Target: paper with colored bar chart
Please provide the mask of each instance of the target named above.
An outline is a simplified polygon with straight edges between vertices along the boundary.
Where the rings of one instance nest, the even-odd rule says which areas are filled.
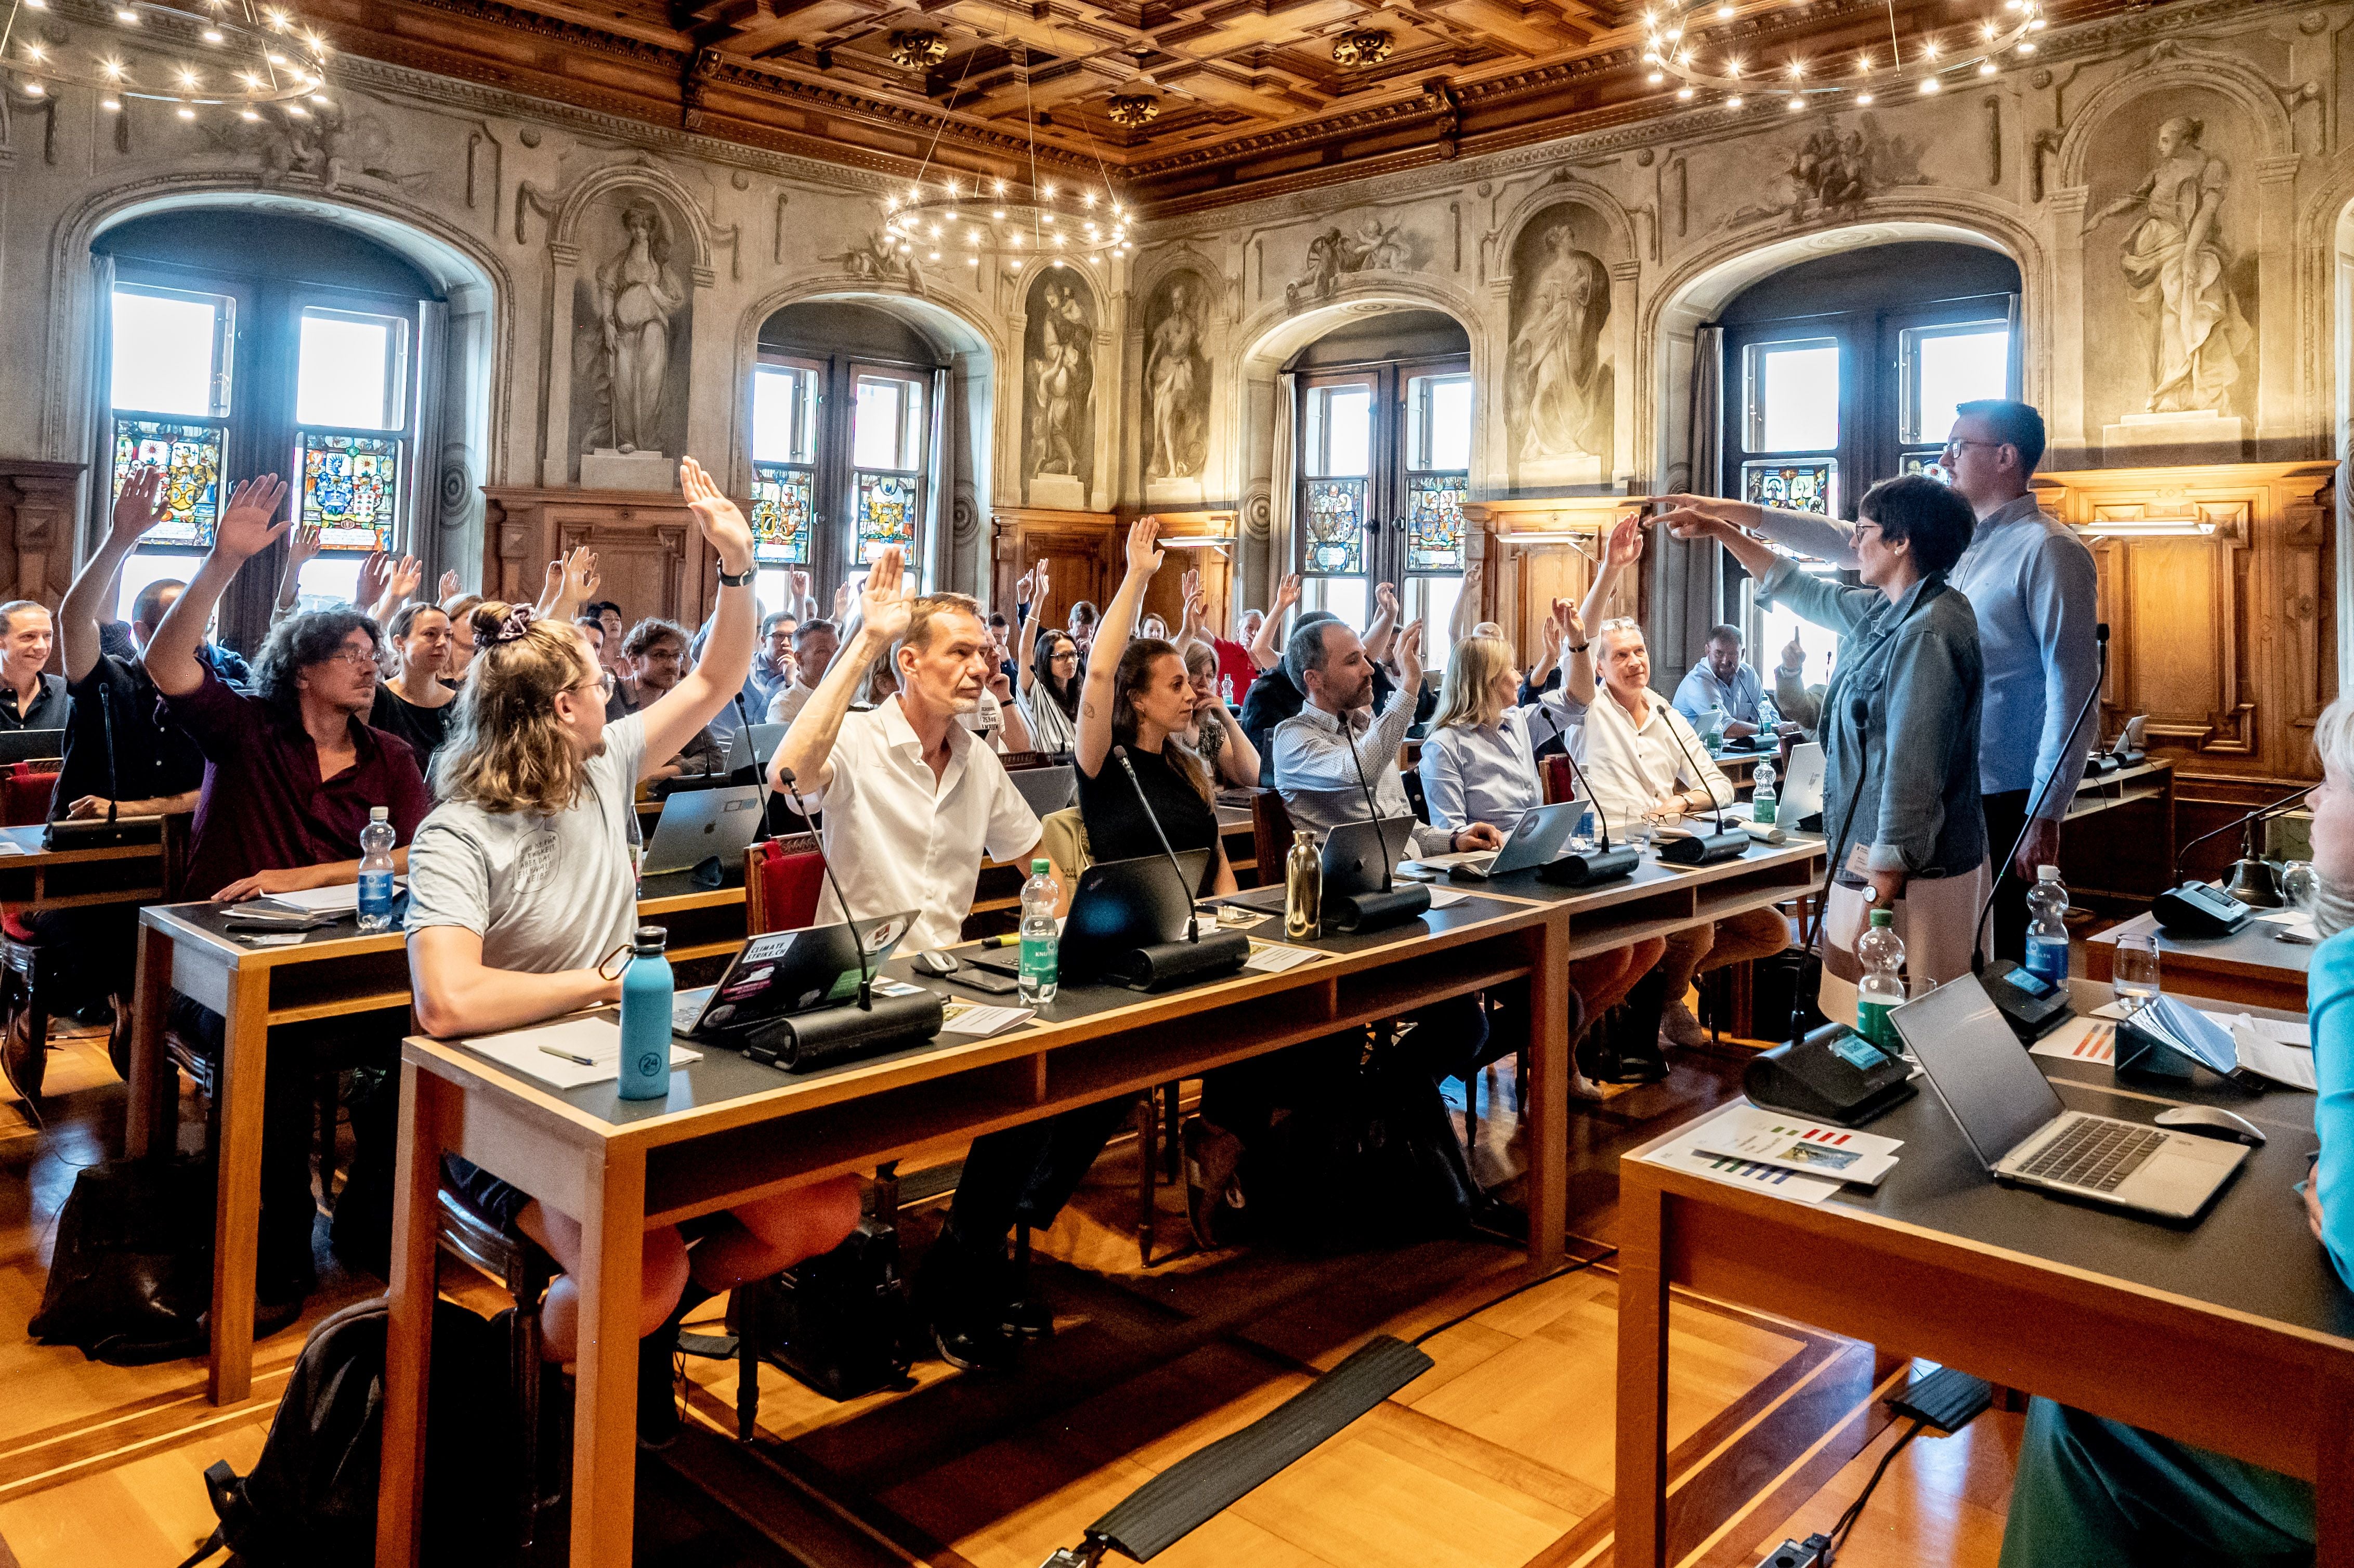
[[[1896,1166],[1900,1140],[1812,1121],[1746,1105],[1712,1121],[1697,1145],[1702,1153],[1739,1158],[1807,1175],[1875,1187]]]
[[[1718,1121],[1749,1108],[1745,1102],[1738,1102],[1719,1113],[1683,1128],[1642,1158],[1648,1161],[1730,1183],[1765,1191],[1772,1195],[1812,1205],[1822,1202],[1840,1189],[1840,1183],[1744,1158],[1702,1152],[1698,1146]]]
[[[2105,1065],[2115,1062],[2115,1022],[2089,1015],[2072,1018],[2030,1047],[2031,1054]]]

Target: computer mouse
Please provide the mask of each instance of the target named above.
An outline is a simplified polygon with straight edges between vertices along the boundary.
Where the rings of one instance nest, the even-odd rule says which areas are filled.
[[[914,968],[925,974],[936,977],[946,977],[958,971],[961,966],[956,957],[943,951],[928,950],[917,953],[912,961]]]
[[[2251,1122],[2228,1109],[2201,1106],[2182,1106],[2159,1112],[2155,1118],[2156,1125],[2171,1129],[2256,1146],[2264,1145],[2267,1141],[2266,1135]]]

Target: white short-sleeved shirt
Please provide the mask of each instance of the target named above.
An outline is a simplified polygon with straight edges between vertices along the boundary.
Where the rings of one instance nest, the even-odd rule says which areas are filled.
[[[937,781],[896,695],[874,710],[845,715],[830,758],[832,779],[822,792],[802,791],[803,809],[823,809],[822,840],[831,866],[857,917],[865,920],[907,909],[917,912],[905,943],[910,949],[946,948],[959,941],[984,853],[1004,861],[1034,849],[1041,840],[1040,822],[999,761],[961,723],[948,726],[949,762]],[[819,923],[839,922],[844,916],[830,883],[820,893]]]
[[[627,826],[645,752],[645,720],[641,713],[606,726],[603,754],[588,761],[582,794],[569,810],[551,816],[526,811],[494,813],[471,802],[447,801],[436,806],[419,828],[410,853],[407,933],[439,926],[462,927],[482,938],[482,964],[496,969],[542,974],[593,967],[630,938],[637,923],[636,885],[629,852]]]
[[[1655,693],[1649,694],[1649,716],[1638,730],[1630,714],[1608,690],[1597,685],[1594,704],[1583,707],[1564,694],[1554,694],[1569,718],[1567,749],[1583,771],[1611,832],[1623,833],[1628,824],[1643,816],[1661,794],[1672,789],[1706,789],[1718,803],[1730,806],[1738,796],[1733,785],[1704,749],[1687,718]]]

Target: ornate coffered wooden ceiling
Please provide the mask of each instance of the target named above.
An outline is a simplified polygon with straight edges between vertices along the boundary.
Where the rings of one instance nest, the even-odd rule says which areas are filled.
[[[1034,152],[1041,171],[1107,171],[1150,213],[1183,210],[1614,124],[1683,107],[1642,66],[1644,0],[306,0],[302,8],[344,50],[763,147],[906,173],[925,158],[952,170],[1021,175]],[[1888,40],[1891,0],[1737,0],[1732,22],[1756,59],[1816,58]],[[1893,0],[1901,31],[1973,27],[2000,9],[2000,0]],[[2055,25],[2148,5],[2148,0],[2051,0]]]

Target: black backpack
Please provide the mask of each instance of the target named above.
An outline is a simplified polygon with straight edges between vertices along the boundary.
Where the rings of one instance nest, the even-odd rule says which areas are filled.
[[[75,1344],[94,1360],[133,1366],[202,1353],[207,1340],[199,1319],[209,1305],[215,1184],[211,1163],[197,1157],[111,1160],[80,1171],[60,1213],[57,1238],[40,1306],[27,1326],[30,1336],[45,1342]]]
[[[303,1346],[254,1467],[241,1478],[222,1460],[207,1467],[204,1477],[219,1527],[180,1568],[192,1568],[226,1548],[242,1568],[293,1568],[373,1561],[381,1449],[382,1398],[388,1305],[383,1297],[351,1304],[319,1322]],[[438,1565],[498,1562],[509,1555],[500,1531],[484,1521],[516,1518],[524,1478],[514,1458],[521,1450],[510,1382],[504,1319],[486,1320],[451,1301],[435,1301],[422,1560]]]

